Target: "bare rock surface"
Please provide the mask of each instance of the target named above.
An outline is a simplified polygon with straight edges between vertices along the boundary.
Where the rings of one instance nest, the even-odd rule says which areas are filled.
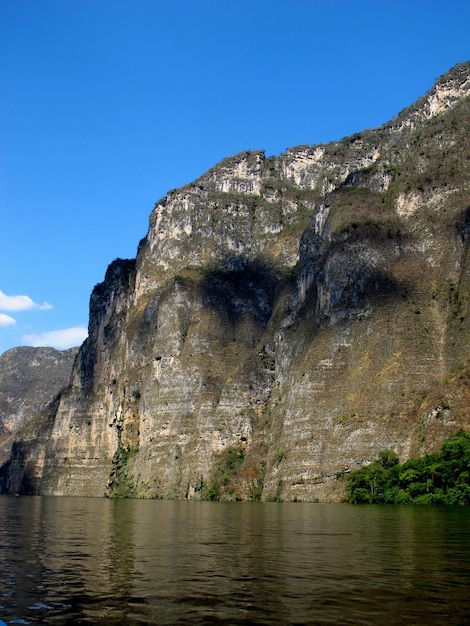
[[[343,475],[374,459],[383,449],[394,449],[402,459],[437,449],[449,433],[470,426],[469,370],[470,346],[470,64],[451,69],[426,95],[388,124],[326,145],[293,147],[275,158],[260,152],[246,152],[226,159],[195,181],[157,201],[135,260],[114,260],[90,297],[89,336],[80,349],[69,384],[50,411],[17,433],[9,461],[2,470],[3,491],[65,495],[330,501],[342,499]]]

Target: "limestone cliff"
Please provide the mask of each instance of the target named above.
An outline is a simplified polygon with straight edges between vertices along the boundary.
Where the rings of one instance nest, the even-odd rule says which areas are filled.
[[[7,462],[11,454],[11,446],[15,439],[17,432],[38,418],[40,423],[53,410],[55,398],[69,383],[74,360],[78,352],[78,348],[61,351],[50,348],[24,347],[12,348],[0,355],[0,466]],[[23,480],[24,468],[20,472],[19,478]],[[26,435],[24,430],[20,436]]]
[[[52,348],[40,348],[23,346],[11,349],[0,355],[0,434],[11,434],[27,422],[31,420],[34,415],[46,409],[53,399],[62,389],[68,385],[73,364],[79,348],[60,351]]]
[[[470,427],[468,380],[470,349],[469,285],[470,197],[470,64],[463,64],[439,79],[430,92],[388,124],[326,145],[294,147],[276,158],[249,151],[227,159],[191,184],[167,194],[152,210],[147,236],[140,243],[136,260],[115,260],[91,295],[89,334],[77,357],[70,386],[62,393],[54,412],[18,437],[7,470],[11,489],[45,494],[128,495],[140,497],[329,500],[342,498],[341,475],[370,461],[382,449],[393,448],[403,459],[436,448],[451,431]]]

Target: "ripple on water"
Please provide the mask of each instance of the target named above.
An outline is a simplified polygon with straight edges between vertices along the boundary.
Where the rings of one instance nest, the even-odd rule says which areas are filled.
[[[0,535],[0,578],[3,582],[0,612],[5,624],[94,624],[105,625],[246,624],[355,624],[451,626],[467,623],[469,604],[469,511],[394,508],[252,503],[207,503],[30,498],[0,499],[0,526],[10,531]]]

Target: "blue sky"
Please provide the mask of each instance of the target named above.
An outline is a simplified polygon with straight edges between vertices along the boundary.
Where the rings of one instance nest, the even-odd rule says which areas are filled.
[[[139,240],[145,235],[153,204],[171,189],[193,181],[221,159],[247,149],[261,149],[274,156],[295,145],[324,143],[386,122],[431,88],[436,78],[456,64],[470,59],[470,2],[453,0],[338,1],[300,0],[0,0],[0,353],[18,345],[46,345],[62,348],[80,344],[87,332],[89,296],[95,284],[102,281],[108,264],[115,258],[134,258]]]

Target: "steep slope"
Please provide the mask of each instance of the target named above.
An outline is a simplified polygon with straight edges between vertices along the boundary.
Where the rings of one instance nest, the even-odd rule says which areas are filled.
[[[21,427],[39,415],[42,411],[47,411],[57,394],[69,384],[73,364],[79,348],[61,351],[50,348],[18,347],[7,351],[0,355],[0,440],[2,444],[0,450],[0,463],[7,461],[9,454],[8,442]]]
[[[266,157],[263,152],[244,153],[223,161],[195,182],[170,193],[156,204],[135,261],[116,260],[91,295],[89,335],[78,355],[71,382],[49,420],[19,437],[4,476],[9,489],[47,494],[130,495],[144,497],[333,500],[341,497],[342,484],[338,477],[376,457],[379,450],[393,447],[403,460],[416,453],[437,448],[448,433],[470,425],[468,394],[470,238],[470,64],[463,64],[439,79],[431,91],[390,123],[327,145],[294,147],[278,157]]]

